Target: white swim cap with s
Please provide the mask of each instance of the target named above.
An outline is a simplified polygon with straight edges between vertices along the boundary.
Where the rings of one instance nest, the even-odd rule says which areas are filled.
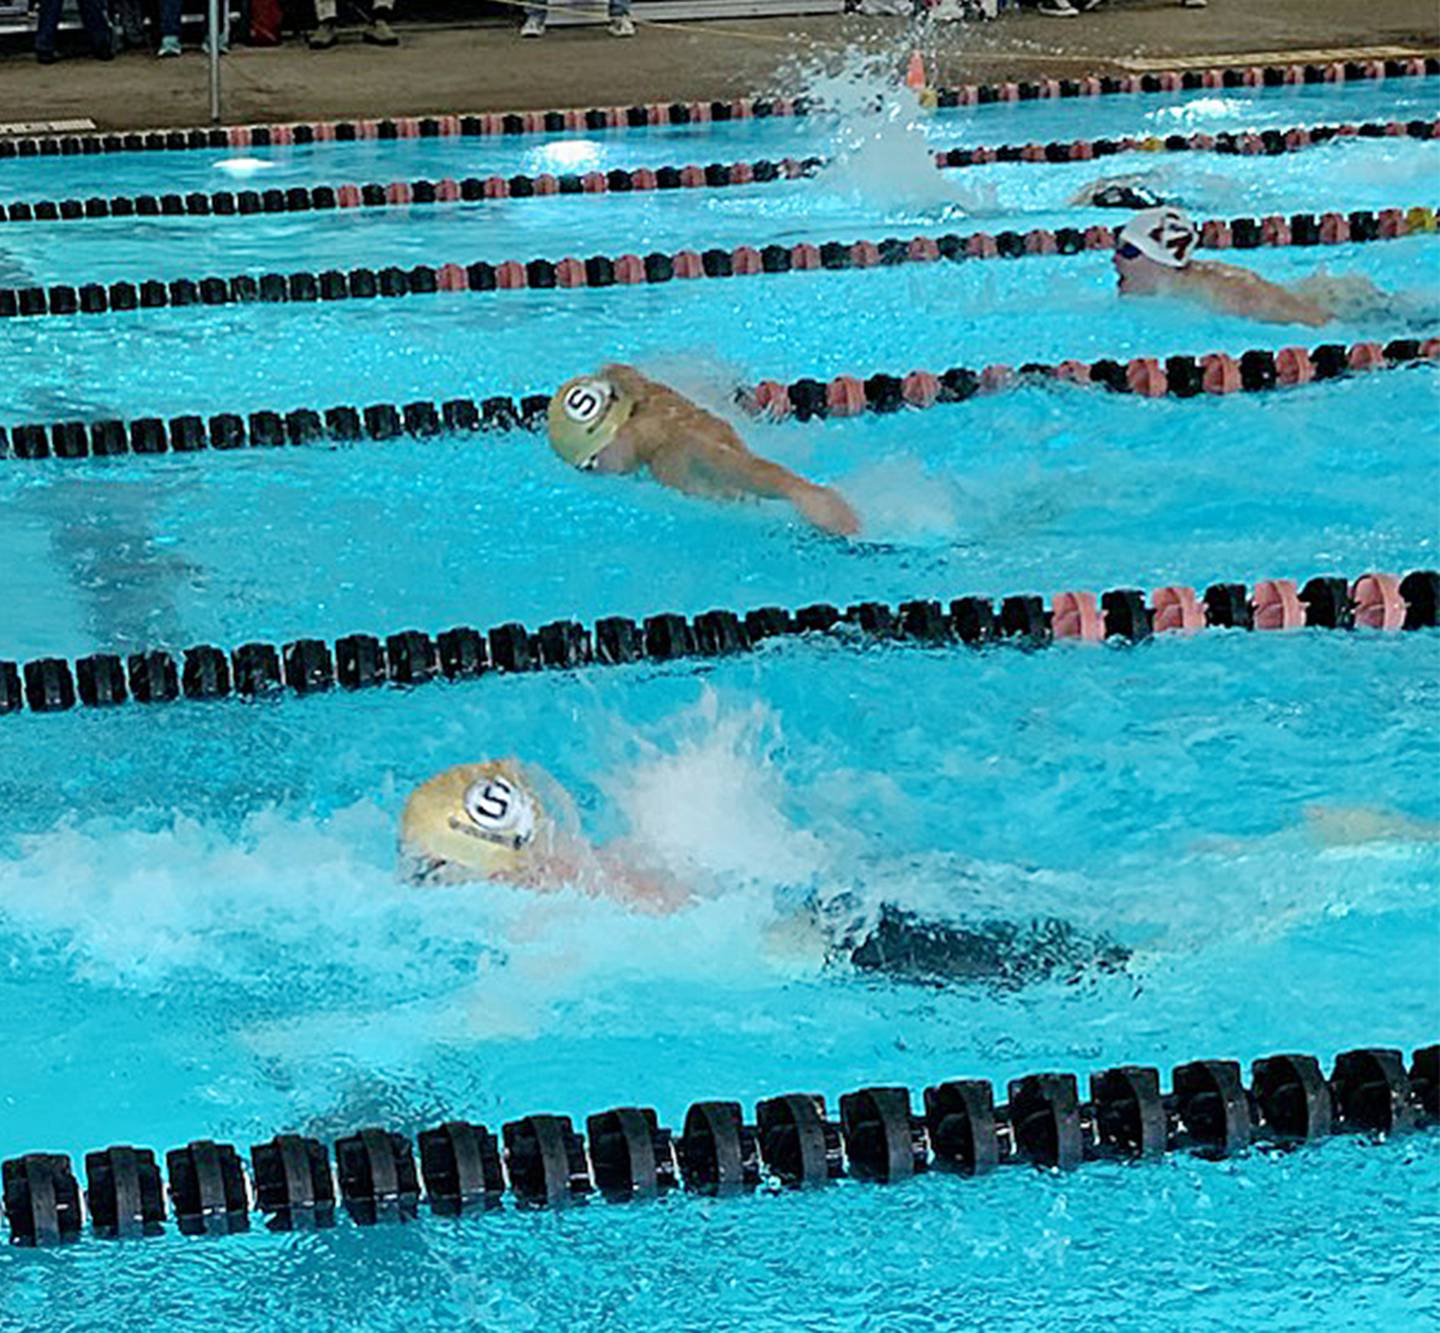
[[[1153,262],[1169,268],[1182,269],[1189,265],[1200,234],[1191,220],[1180,209],[1165,207],[1145,210],[1134,217],[1122,228],[1118,238],[1120,246],[1131,246]]]
[[[473,877],[506,877],[522,872],[542,831],[549,827],[546,807],[517,763],[505,760],[458,765],[440,773],[412,792],[402,813],[400,835],[402,848],[413,864],[413,877],[429,883]]]

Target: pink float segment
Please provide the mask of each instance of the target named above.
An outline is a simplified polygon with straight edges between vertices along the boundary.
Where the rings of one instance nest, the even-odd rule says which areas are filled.
[[[1155,633],[1192,633],[1205,628],[1207,623],[1203,607],[1199,604],[1194,589],[1180,584],[1155,589],[1152,595],[1152,605],[1153,629]]]
[[[1301,628],[1306,624],[1305,608],[1299,599],[1295,581],[1288,579],[1261,580],[1256,584],[1252,597],[1255,630],[1288,630]]]
[[[1104,625],[1095,596],[1092,592],[1076,591],[1057,594],[1052,602],[1052,634],[1057,639],[1075,639],[1096,642],[1104,640]]]
[[[1376,572],[1361,576],[1351,588],[1350,594],[1355,610],[1356,627],[1396,632],[1404,628],[1407,611],[1406,603],[1400,591],[1400,580],[1394,575]]]

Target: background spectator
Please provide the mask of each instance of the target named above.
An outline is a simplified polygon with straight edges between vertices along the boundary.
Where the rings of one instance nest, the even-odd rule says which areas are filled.
[[[101,60],[113,59],[112,37],[104,0],[79,0],[80,14],[94,57]],[[52,64],[57,58],[55,44],[61,16],[63,0],[40,0],[38,12],[35,42],[36,59],[42,64]]]
[[[629,38],[635,36],[635,28],[630,16],[630,0],[609,0],[609,13],[610,21],[608,30],[613,37]],[[545,34],[548,4],[534,4],[527,7],[526,16],[519,34],[527,38],[539,38]]]
[[[370,20],[362,34],[363,40],[368,43],[392,48],[400,43],[389,21],[394,12],[394,0],[374,0]],[[337,42],[336,21],[337,13],[337,0],[315,0],[315,13],[318,21],[308,40],[309,48],[317,50],[331,49]]]
[[[160,32],[161,38],[157,54],[161,58],[179,57],[181,53],[181,13],[183,0],[160,0]],[[229,17],[229,6],[226,0],[221,0],[219,46],[221,53],[228,51],[229,45],[228,29]]]

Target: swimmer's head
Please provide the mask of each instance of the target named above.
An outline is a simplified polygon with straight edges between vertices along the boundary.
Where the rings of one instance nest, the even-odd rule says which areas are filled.
[[[1116,254],[1117,266],[1143,259],[1166,268],[1180,270],[1190,265],[1200,233],[1185,213],[1173,207],[1149,208],[1137,214],[1119,232]]]
[[[1105,208],[1124,208],[1132,211],[1147,210],[1161,206],[1164,201],[1138,179],[1118,179],[1099,183],[1089,194],[1087,202],[1090,206]]]
[[[548,815],[533,787],[515,762],[504,760],[457,765],[435,776],[411,793],[402,812],[400,835],[402,853],[410,860],[416,880],[440,882],[486,877],[507,878],[525,869],[536,841],[548,825]]]
[[[574,467],[584,470],[592,469],[601,455],[634,411],[634,399],[608,379],[600,376],[583,376],[572,379],[560,387],[549,403],[547,417],[549,441],[555,452]]]

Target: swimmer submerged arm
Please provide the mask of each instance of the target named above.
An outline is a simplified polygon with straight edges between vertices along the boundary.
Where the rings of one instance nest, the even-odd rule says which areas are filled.
[[[1311,327],[1320,327],[1330,322],[1330,314],[1318,304],[1250,271],[1228,265],[1213,264],[1204,267],[1195,266],[1197,272],[1209,279],[1205,285],[1211,304],[1222,311],[1266,322],[1302,324]]]

